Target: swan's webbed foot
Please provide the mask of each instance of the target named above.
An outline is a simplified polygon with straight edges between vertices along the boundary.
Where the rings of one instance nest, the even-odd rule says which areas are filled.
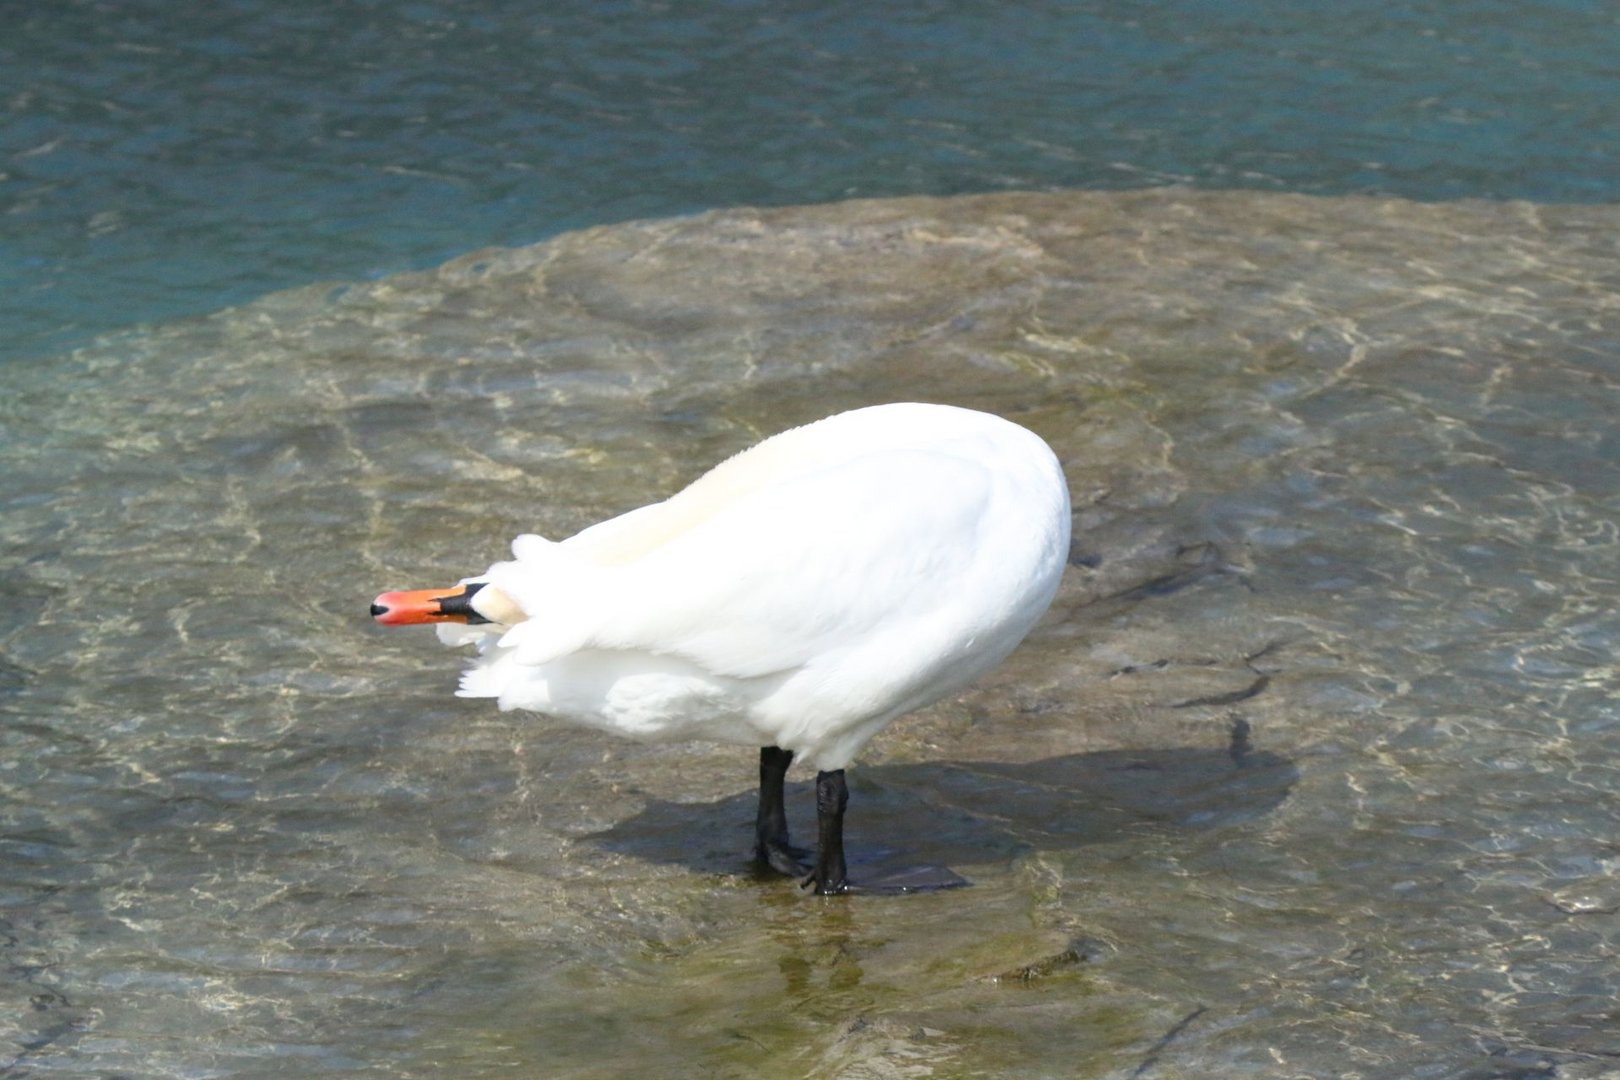
[[[811,852],[788,842],[787,836],[779,838],[762,840],[756,844],[755,859],[759,864],[785,876],[798,877],[806,873],[810,868]]]
[[[792,752],[773,746],[760,749],[760,780],[755,852],[755,861],[783,875],[797,877],[808,871],[810,852],[791,843],[786,822],[784,798],[784,779],[793,757]]]
[[[816,895],[840,895],[850,891],[843,849],[843,818],[848,799],[844,770],[820,771],[817,776],[816,793],[818,824],[818,844],[814,868],[801,882],[801,887],[810,888]]]
[[[815,866],[800,884],[819,895],[896,895],[961,887],[970,884],[965,878],[944,867],[927,865],[883,870],[865,870],[858,881],[851,881],[847,873],[843,841],[843,822],[848,796],[843,769],[819,773],[817,778],[818,848]]]
[[[941,866],[922,866],[868,873],[857,884],[849,881],[843,847],[843,817],[849,798],[843,770],[818,772],[816,786],[818,845],[812,866],[808,861],[812,853],[789,842],[783,798],[783,779],[794,755],[777,747],[765,747],[760,750],[760,793],[756,832],[755,860],[778,873],[799,879],[800,887],[819,895],[865,894],[870,895],[894,895],[967,886],[967,880]]]
[[[845,876],[834,876],[821,866],[818,860],[817,866],[799,882],[801,888],[808,889],[815,895],[840,895],[861,891],[850,884]]]

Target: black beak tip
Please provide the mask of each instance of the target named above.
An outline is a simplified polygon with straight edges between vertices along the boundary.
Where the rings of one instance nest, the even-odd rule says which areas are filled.
[[[385,614],[389,610],[386,606],[375,603],[370,604],[370,613],[371,617],[375,618]]]

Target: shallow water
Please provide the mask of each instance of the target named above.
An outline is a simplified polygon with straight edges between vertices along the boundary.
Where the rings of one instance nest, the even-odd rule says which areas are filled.
[[[1620,483],[1620,294],[1614,209],[1165,191],[878,201],[624,224],[350,288],[309,288],[21,369],[0,405],[0,711],[0,962],[0,1064],[16,1075],[563,1076],[1597,1077],[1619,1056],[1615,822]],[[973,879],[972,889],[910,898],[817,900],[749,872],[752,756],[706,745],[651,750],[449,696],[458,660],[426,638],[370,627],[363,608],[376,591],[484,565],[526,528],[555,536],[662,495],[761,435],[850,405],[917,397],[997,410],[1045,435],[1066,462],[1076,509],[1074,562],[1054,611],[1009,663],[970,692],[895,725],[852,771],[851,844],[858,860],[936,859]],[[813,810],[802,781],[789,807],[802,834]]]

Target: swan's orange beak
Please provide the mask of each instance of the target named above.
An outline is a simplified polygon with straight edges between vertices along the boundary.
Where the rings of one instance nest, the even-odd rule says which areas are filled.
[[[471,608],[470,600],[483,586],[482,582],[448,588],[386,592],[378,596],[371,605],[371,615],[378,624],[392,626],[451,622],[473,624],[482,624],[490,621]]]

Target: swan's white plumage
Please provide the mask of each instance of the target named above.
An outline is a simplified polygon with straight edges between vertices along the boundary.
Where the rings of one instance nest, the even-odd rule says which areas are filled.
[[[640,739],[702,739],[780,746],[820,769],[839,769],[889,720],[957,691],[1004,658],[1031,628],[1054,596],[1068,551],[1069,509],[1065,480],[1053,453],[1037,435],[989,414],[938,405],[898,404],[855,410],[780,434],[724,462],[671,498],[603,522],[557,544],[529,535],[514,541],[514,558],[469,581],[488,582],[472,602],[493,624],[438,627],[447,644],[475,643],[480,655],[462,680],[461,695],[497,698],[502,708],[532,709]]]

